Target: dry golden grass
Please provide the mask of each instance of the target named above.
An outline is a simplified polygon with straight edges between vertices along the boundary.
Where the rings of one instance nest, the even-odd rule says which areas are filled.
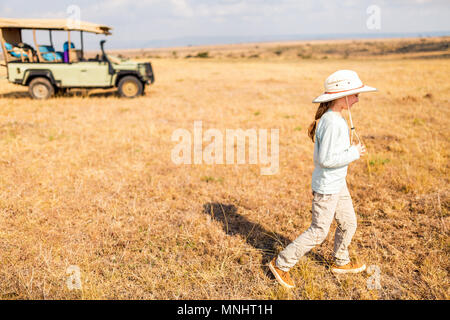
[[[118,50],[112,52],[123,56],[137,58],[141,57],[154,58],[190,58],[205,55],[219,59],[269,59],[274,60],[297,59],[348,59],[357,60],[370,58],[375,59],[396,58],[450,58],[450,37],[419,38],[389,39],[327,40],[248,43],[229,45],[220,45],[198,46],[151,49],[140,49]]]
[[[0,298],[5,299],[391,299],[449,299],[449,175],[449,60],[354,59],[288,59],[284,60],[244,59],[166,59],[153,59],[156,82],[141,99],[123,100],[111,94],[95,93],[89,97],[74,95],[43,101],[29,100],[25,89],[0,80]],[[283,290],[270,275],[266,263],[282,248],[307,228],[310,224],[312,156],[313,145],[305,134],[316,108],[310,101],[321,92],[324,77],[338,69],[355,69],[364,81],[380,89],[378,93],[362,95],[353,112],[354,121],[369,150],[370,178],[365,160],[350,165],[348,181],[358,216],[359,226],[351,246],[351,252],[369,265],[378,265],[381,271],[381,290],[368,290],[366,283],[370,275],[334,276],[326,267],[331,257],[333,229],[326,241],[302,259],[291,271],[298,288],[291,291]],[[171,133],[178,128],[192,129],[194,120],[202,120],[204,129],[280,128],[280,173],[272,176],[261,176],[258,165],[174,165],[171,160]],[[66,268],[76,264],[81,270],[82,291],[68,290]]]

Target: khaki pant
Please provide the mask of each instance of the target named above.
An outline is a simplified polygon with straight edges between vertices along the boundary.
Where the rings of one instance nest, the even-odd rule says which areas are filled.
[[[355,212],[353,206],[351,197],[346,185],[338,194],[321,194],[313,192],[314,197],[312,204],[312,222],[310,227],[302,234],[284,249],[278,256],[276,262],[277,267],[286,272],[295,265],[299,259],[317,245],[321,244],[327,236],[334,217],[338,225],[335,233],[334,246],[334,256],[336,265],[344,265],[350,262],[348,250],[349,245],[356,230],[357,224]]]

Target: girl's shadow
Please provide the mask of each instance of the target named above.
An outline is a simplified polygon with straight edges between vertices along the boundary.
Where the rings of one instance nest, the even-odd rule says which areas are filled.
[[[245,217],[239,214],[236,207],[232,204],[212,203],[207,203],[203,205],[203,212],[210,215],[211,218],[221,223],[226,234],[231,236],[238,235],[245,238],[246,242],[262,253],[262,267],[264,268],[276,255],[280,251],[289,244],[292,240],[278,233],[266,230],[260,224],[250,221]],[[326,259],[321,255],[316,253],[311,252],[307,254],[319,263],[326,263]]]

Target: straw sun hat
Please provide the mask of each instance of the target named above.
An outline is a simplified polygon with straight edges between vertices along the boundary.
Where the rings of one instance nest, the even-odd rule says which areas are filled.
[[[326,80],[324,85],[325,89],[325,92],[313,100],[313,103],[319,103],[331,101],[339,98],[359,93],[377,91],[377,89],[363,84],[356,72],[349,70],[339,70],[329,76]]]

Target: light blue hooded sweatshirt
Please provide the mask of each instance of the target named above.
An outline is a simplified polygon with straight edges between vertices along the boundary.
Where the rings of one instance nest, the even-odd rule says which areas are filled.
[[[314,153],[314,159],[315,167],[312,177],[312,190],[321,194],[334,194],[339,193],[346,184],[346,178],[348,166],[351,162],[359,159],[360,155],[356,146],[350,146],[349,129],[346,121],[340,114],[329,109],[320,119],[316,127]]]

